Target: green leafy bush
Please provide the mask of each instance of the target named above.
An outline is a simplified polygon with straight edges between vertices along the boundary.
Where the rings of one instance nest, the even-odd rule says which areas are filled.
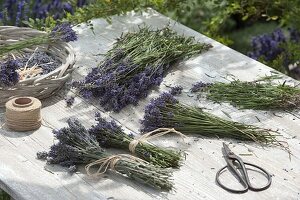
[[[10,200],[10,196],[2,190],[0,188],[0,200]]]

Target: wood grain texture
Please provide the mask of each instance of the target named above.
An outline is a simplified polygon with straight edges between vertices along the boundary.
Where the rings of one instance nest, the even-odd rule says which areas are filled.
[[[184,95],[179,99],[184,103],[205,107],[207,111],[228,119],[224,112],[229,114],[232,120],[248,123],[267,128],[278,129],[285,138],[281,138],[288,142],[293,155],[290,161],[287,153],[277,148],[264,148],[252,143],[241,143],[231,140],[224,140],[233,143],[229,146],[238,154],[248,154],[253,152],[253,156],[243,156],[243,160],[260,165],[274,175],[271,187],[267,190],[257,193],[251,191],[240,195],[228,193],[215,184],[215,173],[226,163],[222,157],[221,148],[223,140],[194,137],[190,137],[184,142],[176,142],[176,138],[167,137],[160,141],[155,141],[160,145],[184,149],[187,154],[182,167],[173,173],[175,189],[168,193],[155,191],[109,172],[106,177],[96,178],[87,177],[83,171],[72,176],[67,173],[66,169],[56,166],[49,166],[35,158],[36,151],[47,150],[53,144],[54,139],[50,128],[43,127],[34,132],[20,133],[11,132],[0,128],[0,187],[17,199],[118,199],[122,200],[141,199],[196,199],[209,199],[213,200],[226,199],[236,200],[241,199],[300,199],[300,135],[300,119],[296,117],[300,115],[300,111],[294,111],[296,116],[283,112],[279,113],[245,110],[241,111],[227,104],[215,104],[204,99],[199,100],[188,92],[193,83],[200,80],[210,82],[225,81],[232,76],[246,81],[253,80],[260,76],[269,75],[272,69],[237,52],[207,37],[171,20],[150,9],[147,13],[129,13],[125,16],[113,17],[111,25],[102,19],[91,20],[94,25],[94,34],[85,23],[75,28],[79,35],[79,41],[72,43],[76,53],[78,70],[73,74],[73,79],[79,79],[100,62],[103,57],[98,55],[106,52],[112,47],[113,43],[123,32],[134,31],[141,25],[149,25],[155,28],[160,28],[168,24],[180,34],[194,36],[198,41],[211,43],[214,47],[209,51],[187,61],[179,63],[165,78],[160,87],[151,91],[148,98],[141,100],[138,106],[128,106],[119,113],[104,113],[120,122],[128,132],[132,131],[138,134],[140,127],[139,120],[142,119],[144,106],[153,98],[163,91],[167,91],[169,86],[179,84],[184,87]],[[94,112],[103,110],[97,103],[84,100],[77,96],[73,108],[66,108],[63,100],[65,93],[71,93],[67,88],[57,95],[48,99],[43,102],[42,114],[45,122],[48,126],[59,128],[65,126],[67,118],[76,117],[88,127],[94,123]],[[234,179],[230,176],[224,176],[224,181],[234,185]],[[290,84],[300,83],[284,75],[284,79]],[[0,116],[0,121],[3,121],[3,109]],[[254,179],[262,184],[261,179]]]

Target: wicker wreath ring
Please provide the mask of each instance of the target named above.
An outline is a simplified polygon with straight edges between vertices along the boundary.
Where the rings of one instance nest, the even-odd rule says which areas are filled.
[[[9,99],[20,96],[30,96],[35,97],[39,99],[43,99],[48,97],[56,93],[68,80],[71,76],[72,71],[74,70],[75,56],[73,49],[69,44],[58,41],[50,44],[36,46],[27,49],[23,49],[22,52],[34,52],[37,46],[40,51],[44,51],[56,57],[61,61],[62,65],[50,73],[19,81],[16,85],[8,88],[0,88],[0,107],[3,107],[4,105]],[[0,26],[0,46],[5,44],[14,43],[14,42],[42,35],[47,33],[33,29],[29,28],[23,28],[11,26]]]

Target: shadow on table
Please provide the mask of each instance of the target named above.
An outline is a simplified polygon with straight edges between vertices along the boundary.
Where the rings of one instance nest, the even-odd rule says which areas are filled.
[[[104,174],[96,177],[94,176],[88,176],[83,165],[79,167],[77,172],[73,174],[70,174],[67,170],[67,168],[56,165],[46,165],[45,170],[50,172],[51,173],[57,174],[58,173],[61,179],[66,180],[71,179],[73,175],[74,176],[78,176],[90,185],[95,189],[101,191],[117,190],[117,188],[122,188],[120,187],[128,186],[135,190],[146,193],[146,194],[152,196],[150,197],[156,198],[160,197],[161,198],[166,196],[166,193],[162,192],[163,191],[156,190],[150,187],[134,181],[122,175],[109,170]],[[97,168],[94,169],[97,170]]]

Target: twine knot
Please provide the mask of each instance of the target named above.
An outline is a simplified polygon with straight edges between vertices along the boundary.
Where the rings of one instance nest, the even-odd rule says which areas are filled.
[[[127,154],[116,154],[118,155],[114,155],[97,160],[85,166],[86,173],[90,176],[98,176],[104,174],[108,169],[113,170],[115,170],[115,166],[116,166],[118,161],[120,160],[135,161],[139,163],[149,163],[147,162],[134,156]],[[91,172],[90,168],[99,165],[99,167],[97,171],[93,173]]]
[[[165,135],[169,133],[173,133],[178,135],[182,138],[184,139],[186,136],[180,132],[175,130],[174,128],[159,128],[152,131],[142,135],[142,136],[136,139],[134,139],[130,142],[129,147],[130,152],[135,153],[136,146],[140,143],[147,142],[152,139],[157,138],[158,138]]]

